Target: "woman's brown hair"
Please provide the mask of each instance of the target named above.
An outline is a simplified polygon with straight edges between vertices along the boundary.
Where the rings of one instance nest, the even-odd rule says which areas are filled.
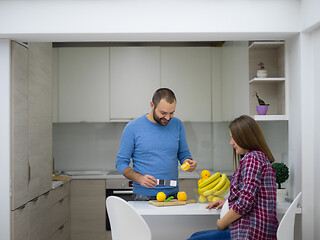
[[[239,147],[248,150],[258,150],[265,153],[271,163],[273,163],[275,160],[267,144],[262,131],[261,128],[256,121],[249,116],[243,115],[230,122],[229,129],[232,137]],[[237,167],[241,156],[237,155],[234,148],[233,151],[233,157],[235,169]]]

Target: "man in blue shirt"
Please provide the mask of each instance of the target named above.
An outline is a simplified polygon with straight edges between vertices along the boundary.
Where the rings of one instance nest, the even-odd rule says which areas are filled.
[[[150,104],[151,108],[151,112],[138,118],[133,120],[127,124],[122,134],[119,151],[117,155],[116,166],[117,170],[127,178],[133,181],[133,191],[134,193],[133,200],[144,200],[155,199],[158,192],[164,192],[167,196],[175,196],[179,190],[177,182],[178,182],[178,160],[181,165],[185,162],[189,162],[190,166],[187,171],[191,172],[197,167],[197,162],[192,160],[187,143],[184,128],[182,122],[177,118],[173,117],[176,106],[176,99],[174,94],[170,89],[164,88],[160,88],[155,92]],[[132,168],[129,166],[132,158]]]

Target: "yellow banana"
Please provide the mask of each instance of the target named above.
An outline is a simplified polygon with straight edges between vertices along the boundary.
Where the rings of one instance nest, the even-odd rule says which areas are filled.
[[[214,181],[222,175],[218,172],[212,175],[208,178],[201,182],[198,186],[200,188],[202,188],[206,186],[212,182]]]
[[[230,180],[229,182],[228,178],[224,186],[219,190],[215,192],[214,193],[215,196],[222,197],[227,194],[227,193],[229,190],[230,184]]]
[[[217,191],[221,189],[225,184],[227,180],[227,178],[226,174],[222,174],[221,177],[221,179],[217,185],[216,183],[216,186],[212,188],[213,191]]]
[[[213,195],[209,195],[207,198],[208,201],[211,202],[213,201],[211,200],[215,197]]]
[[[202,188],[199,188],[198,190],[199,194],[201,194],[205,192],[207,190],[209,190],[215,187],[220,181],[221,177],[218,178],[214,181]],[[208,195],[210,195],[209,193]]]
[[[211,202],[215,202],[217,200],[221,200],[223,198],[219,197],[213,197],[211,200]]]

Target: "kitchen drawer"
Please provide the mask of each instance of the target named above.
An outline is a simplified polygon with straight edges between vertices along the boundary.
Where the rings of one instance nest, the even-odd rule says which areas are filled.
[[[54,204],[64,198],[68,195],[69,195],[70,191],[70,182],[63,184],[56,188],[51,191],[50,197],[52,204]]]
[[[57,230],[67,222],[68,222],[69,214],[69,197],[66,197],[60,200],[52,206],[52,233],[56,232]]]
[[[66,223],[59,227],[59,228],[52,236],[52,240],[70,240],[70,227],[69,222],[66,222]]]

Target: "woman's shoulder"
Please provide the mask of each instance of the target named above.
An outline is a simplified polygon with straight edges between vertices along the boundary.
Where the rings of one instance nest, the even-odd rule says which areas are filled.
[[[252,160],[253,161],[257,161],[261,163],[262,164],[266,163],[270,163],[269,159],[268,158],[264,152],[257,150],[252,150],[248,152],[247,152],[244,157],[244,159],[248,161]]]

